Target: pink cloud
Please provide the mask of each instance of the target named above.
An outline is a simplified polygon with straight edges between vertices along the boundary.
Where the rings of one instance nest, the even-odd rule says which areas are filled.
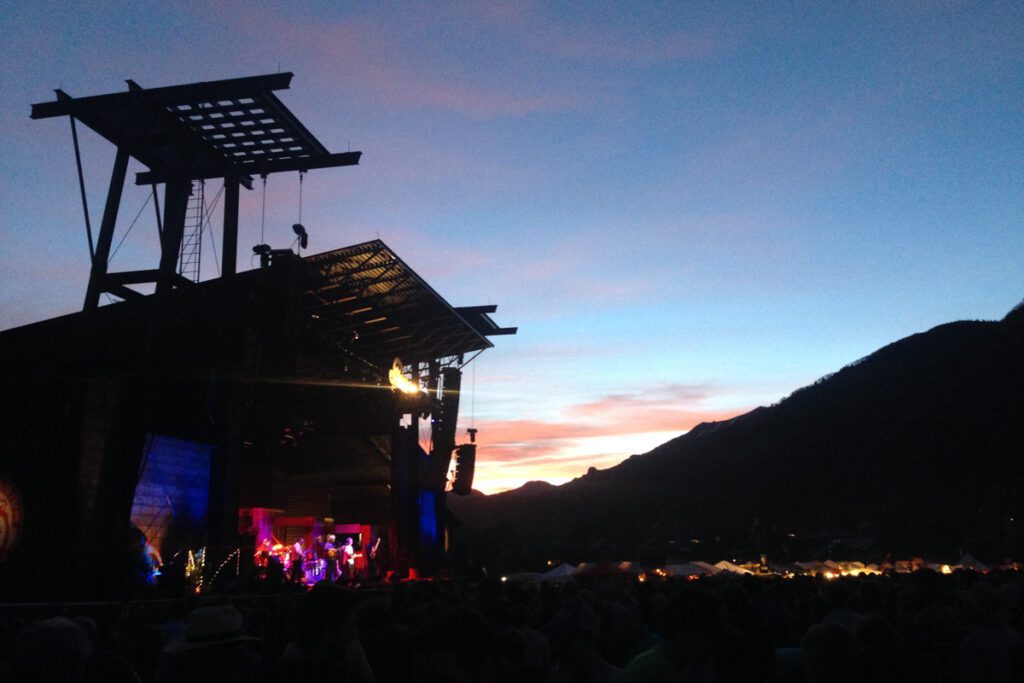
[[[475,419],[480,447],[477,469],[477,488],[489,492],[513,488],[531,480],[544,480],[560,483],[583,474],[591,467],[607,468],[634,454],[646,451],[705,422],[726,420],[746,410],[728,410],[710,409],[705,406],[720,392],[713,386],[675,384],[605,396],[571,406],[554,419],[493,420]]]
[[[334,81],[348,97],[358,97],[397,107],[420,107],[453,111],[476,118],[515,117],[537,112],[567,111],[578,108],[583,100],[578,93],[568,90],[549,92],[538,91],[532,84],[481,84],[472,82],[467,69],[437,47],[422,43],[424,29],[421,23],[383,25],[363,18],[349,17],[331,22],[311,23],[292,15],[281,17],[254,7],[245,13],[221,18],[225,22],[230,21],[234,30],[241,30],[270,43],[283,53],[294,53],[297,46],[323,70],[324,82]],[[432,15],[424,15],[422,23],[428,25],[438,19]]]
[[[654,402],[644,403],[609,397],[605,400],[570,409],[565,419],[558,421],[511,420],[507,421],[476,420],[477,425],[491,446],[521,455],[522,451],[554,446],[573,439],[609,436],[620,436],[625,434],[672,431],[683,433],[702,422],[723,420],[734,416],[736,411],[704,410],[655,406]]]
[[[713,26],[690,25],[685,29],[661,30],[646,24],[659,19],[638,19],[643,25],[628,20],[616,21],[615,17],[601,17],[608,20],[600,28],[589,25],[579,17],[568,19],[553,16],[545,5],[539,3],[521,2],[517,3],[487,3],[483,6],[459,5],[458,11],[467,26],[487,25],[515,35],[534,51],[575,60],[598,61],[633,64],[643,64],[681,60],[703,60],[715,56],[735,43],[734,30],[720,23]],[[661,17],[666,24],[676,18],[676,12],[666,12]]]

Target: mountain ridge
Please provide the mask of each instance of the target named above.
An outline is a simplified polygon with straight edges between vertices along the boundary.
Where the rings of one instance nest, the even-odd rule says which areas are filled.
[[[1021,537],[1016,521],[1024,493],[1024,390],[1024,307],[1018,305],[1000,321],[957,321],[897,340],[768,406],[722,421],[703,423],[647,452],[557,486],[518,489],[480,498],[452,502],[451,508],[464,524],[466,540],[476,555],[528,562],[545,555],[597,559],[586,555],[605,545],[619,550],[621,557],[671,553],[713,538],[720,551],[795,553],[798,539],[856,536],[873,538],[878,552],[951,552],[965,545],[990,553],[1015,553]]]

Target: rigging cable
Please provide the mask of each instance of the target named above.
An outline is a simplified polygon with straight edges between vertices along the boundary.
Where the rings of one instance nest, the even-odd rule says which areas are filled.
[[[471,403],[470,420],[470,428],[475,428],[475,391],[476,369],[476,364],[473,364],[472,371]]]
[[[262,178],[263,182],[262,195],[261,226],[261,236],[260,243],[265,245],[265,218],[266,196],[267,176],[263,174]]]
[[[224,191],[224,186],[222,186],[208,207],[205,207],[205,222],[208,234],[209,234],[212,248],[214,253],[214,262],[217,269],[218,278],[221,273],[219,259],[215,239],[211,225],[211,216],[219,201]]]
[[[296,235],[296,239],[292,244],[298,247],[297,251],[300,256],[303,249],[307,244],[308,237],[302,224],[303,192],[303,185],[304,171],[299,170],[298,209],[298,219],[297,223],[293,225],[293,229]]]
[[[120,248],[143,212],[153,195],[149,195],[144,203],[140,208],[127,230],[108,259],[107,263],[109,264],[117,253]]]

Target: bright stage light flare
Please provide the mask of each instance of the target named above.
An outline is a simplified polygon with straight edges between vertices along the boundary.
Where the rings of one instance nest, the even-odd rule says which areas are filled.
[[[389,381],[392,386],[402,392],[408,394],[416,394],[420,393],[419,385],[409,380],[404,374],[400,359],[396,358],[389,372]]]

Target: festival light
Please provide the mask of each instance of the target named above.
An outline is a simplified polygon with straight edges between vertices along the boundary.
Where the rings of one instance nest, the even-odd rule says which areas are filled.
[[[392,366],[389,372],[389,381],[392,387],[406,394],[416,394],[420,393],[420,389],[418,385],[407,378],[404,374],[402,365],[399,358],[395,358]]]
[[[238,574],[240,568],[237,559],[240,558],[240,548],[234,551],[229,555],[225,559],[216,570],[210,580],[210,583],[213,584],[220,572],[228,563],[232,558],[236,558],[236,577]],[[278,543],[276,547],[281,545]]]
[[[194,592],[199,595],[202,591],[203,585],[203,571],[205,567],[205,548],[201,548],[194,553],[191,549],[188,552],[188,557],[185,568],[185,576],[193,585]]]

